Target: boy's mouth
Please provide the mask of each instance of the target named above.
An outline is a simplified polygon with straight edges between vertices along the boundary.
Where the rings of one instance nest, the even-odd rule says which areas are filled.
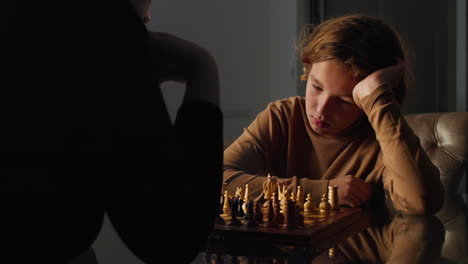
[[[313,119],[312,119],[315,125],[319,127],[320,128],[326,128],[330,126],[331,125],[327,123],[319,120],[317,118],[313,117]]]

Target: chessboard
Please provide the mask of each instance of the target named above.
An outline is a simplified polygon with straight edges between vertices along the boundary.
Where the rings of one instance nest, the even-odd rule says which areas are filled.
[[[341,241],[352,235],[362,231],[370,225],[370,219],[368,214],[361,208],[354,208],[340,207],[339,210],[323,214],[318,211],[312,212],[304,213],[304,225],[289,229],[279,226],[273,228],[260,224],[254,227],[243,225],[244,221],[239,217],[242,225],[236,226],[231,226],[224,224],[216,224],[210,239],[219,241],[233,245],[240,245],[244,246],[252,245],[257,247],[264,245],[275,245],[300,246],[315,250],[325,250],[334,246]],[[229,221],[229,216],[221,215],[226,222]]]

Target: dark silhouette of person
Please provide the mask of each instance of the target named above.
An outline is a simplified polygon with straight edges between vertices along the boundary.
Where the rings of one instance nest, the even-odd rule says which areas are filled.
[[[217,95],[203,96],[205,77],[188,78],[200,74],[171,58],[171,51],[164,50],[165,41],[154,41],[136,10],[128,0],[89,0],[66,2],[56,0],[36,1],[25,0],[2,3],[0,9],[2,39],[0,69],[1,76],[0,103],[2,124],[0,169],[4,180],[2,185],[2,229],[0,263],[66,263],[89,249],[99,233],[104,214],[108,214],[114,228],[131,251],[146,263],[155,263],[160,255],[177,246],[182,253],[176,256],[175,263],[186,263],[195,256],[214,223],[221,182],[222,144],[222,114],[216,101]],[[159,86],[162,81],[175,78],[165,73],[161,65],[178,70],[177,80],[187,82],[186,98],[179,110],[174,125],[170,120]],[[205,66],[217,70],[213,58],[201,51],[195,58],[187,60],[188,65]],[[217,76],[211,76],[214,81],[206,84],[206,90],[217,89]],[[197,208],[186,201],[195,196],[202,206]],[[199,219],[187,223],[185,216],[200,215]],[[195,64],[202,61],[207,64]]]
[[[113,183],[113,190],[105,207],[110,219],[118,234],[133,253],[148,263],[159,263],[162,254],[172,247],[177,248],[179,253],[171,262],[186,263],[197,254],[215,223],[221,186],[222,158],[222,115],[219,109],[219,88],[217,67],[213,57],[203,48],[193,43],[172,35],[165,33],[147,31],[142,24],[138,24],[144,32],[146,53],[151,56],[143,56],[147,65],[142,87],[148,87],[142,103],[140,91],[136,95],[136,100],[121,109],[122,134],[116,140],[121,148],[116,150],[118,163],[116,174],[120,177],[111,177],[108,181]],[[178,110],[174,125],[171,124],[158,85],[167,80],[172,80],[187,83],[182,105]],[[143,10],[148,10],[150,1],[132,1],[142,22],[147,22]],[[155,246],[162,241],[163,247]],[[145,50],[140,46],[136,51]]]

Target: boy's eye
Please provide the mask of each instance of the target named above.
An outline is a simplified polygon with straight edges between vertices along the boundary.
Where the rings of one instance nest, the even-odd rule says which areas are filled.
[[[354,102],[343,99],[340,99],[341,102],[348,104],[354,104]]]
[[[323,91],[324,90],[320,87],[313,85],[312,85],[315,90],[319,91]]]

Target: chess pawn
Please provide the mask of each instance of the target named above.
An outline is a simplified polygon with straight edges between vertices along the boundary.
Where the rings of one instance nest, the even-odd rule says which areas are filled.
[[[281,184],[282,188],[282,193],[285,194],[287,190],[287,187],[288,183],[286,182],[284,182]]]
[[[243,217],[245,213],[244,214],[243,206],[244,202],[242,198],[241,197],[242,189],[241,187],[237,187],[236,189],[235,196],[234,196],[237,202],[237,206],[236,210],[237,212],[237,216],[242,217]]]
[[[220,198],[220,203],[218,205],[218,211],[216,219],[216,223],[219,224],[224,224],[225,222],[223,218],[220,216],[224,213],[223,209],[224,203],[224,195],[225,194],[221,193]]]
[[[316,210],[316,206],[314,201],[312,200],[311,195],[312,194],[307,194],[306,203],[305,201],[303,208],[304,206],[304,212],[312,212]]]
[[[220,196],[220,201],[218,209],[218,214],[222,214],[224,213],[223,209],[224,203],[224,191]]]
[[[284,223],[283,228],[288,229],[293,229],[297,228],[296,217],[296,210],[295,201],[291,200],[286,200],[284,204]]]
[[[282,196],[283,192],[282,185],[281,183],[277,183],[277,190],[278,200],[280,200],[280,202],[283,198]]]
[[[302,209],[303,209],[304,205],[304,197],[303,192],[301,186],[297,186],[296,204],[298,206]]]
[[[276,197],[272,197],[272,201],[274,216],[274,222],[278,225],[282,225],[284,222],[284,217],[282,213],[279,211],[281,211],[280,206],[280,202]]]
[[[225,225],[226,223],[224,219],[225,218],[222,218],[220,214],[217,214],[217,216],[215,220],[216,224],[221,225]]]
[[[279,183],[277,184],[278,196],[278,200],[283,201],[284,199],[284,195],[287,190],[287,182],[282,182],[284,183]]]
[[[273,183],[271,179],[271,175],[269,174],[268,173],[267,180],[263,183],[264,199],[268,201],[270,199],[274,189],[275,184]]]
[[[250,199],[250,197],[249,184],[246,184],[245,187],[244,199],[245,201],[249,201]]]
[[[224,182],[222,185],[221,190],[223,194],[227,189],[228,185],[228,183]]]
[[[228,184],[227,183],[223,183],[222,186],[220,194],[220,199],[219,214],[223,214],[224,213],[223,210],[224,203],[225,197],[225,192],[227,189]]]
[[[230,213],[230,204],[228,191],[225,191],[224,193],[224,197],[223,212],[225,215],[229,215]]]
[[[339,211],[340,209],[338,199],[338,186],[336,185],[332,185],[334,186],[328,186],[328,200],[331,206],[331,210],[334,211]]]
[[[236,188],[235,197],[241,197],[242,188],[241,187],[238,187]]]
[[[281,210],[280,212],[284,214],[284,209],[285,205],[289,199],[290,197],[288,191],[286,190],[288,189],[284,190],[282,194],[282,198],[280,202],[280,210]]]
[[[262,204],[260,202],[256,201],[255,203],[254,201],[254,218],[255,218],[257,223],[259,224],[263,224],[265,222],[263,221],[264,215],[262,211]]]
[[[230,215],[231,217],[227,223],[227,225],[232,226],[239,226],[242,224],[240,220],[237,217],[238,209],[239,197],[234,197],[232,200]]]
[[[273,201],[274,200],[270,199],[267,202],[267,212],[266,214],[267,220],[264,224],[264,227],[271,228],[275,227],[277,226],[275,220],[274,210]]]
[[[329,202],[326,194],[323,194],[322,199],[321,197],[321,202],[319,206],[320,213],[323,214],[329,214],[331,210],[331,206]]]
[[[245,213],[246,219],[245,223],[243,223],[247,226],[258,226],[258,223],[255,218],[254,209],[254,204],[253,200],[249,200],[246,202],[243,203],[246,204],[247,212]]]
[[[302,212],[303,212],[303,208],[297,204],[297,200],[296,202],[295,208],[296,218],[296,225],[299,227],[304,227],[304,216]]]
[[[244,217],[245,213],[245,210],[244,212],[243,207],[245,207],[245,203],[241,197],[239,196],[240,197],[236,197],[237,202],[238,200],[237,209],[237,216],[242,217]]]
[[[250,200],[250,197],[248,185],[247,183],[245,186],[244,203],[242,205],[242,209],[245,215],[246,213],[247,215],[247,209],[246,205],[249,200]]]
[[[278,195],[276,195],[276,192],[273,192],[273,194],[271,198],[272,201],[273,199],[273,202],[278,202]]]
[[[241,198],[242,188],[241,187],[237,187],[236,190],[236,194],[235,192],[234,197],[239,198]]]
[[[264,205],[265,209],[268,205],[268,201],[272,198],[271,197],[274,191],[274,187],[275,185],[271,179],[271,175],[269,174],[268,173],[267,179],[263,184],[264,199],[265,201]]]

